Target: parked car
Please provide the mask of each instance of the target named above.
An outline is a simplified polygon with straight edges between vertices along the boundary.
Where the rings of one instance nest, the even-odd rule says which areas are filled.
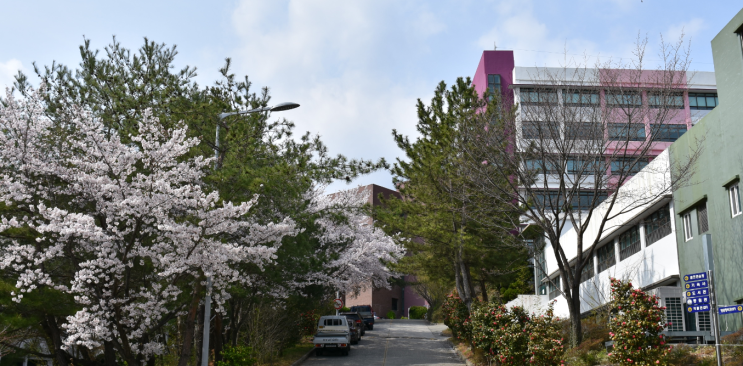
[[[316,355],[320,356],[326,351],[333,351],[338,350],[344,355],[348,355],[351,348],[351,330],[350,325],[345,316],[323,316],[319,319],[318,326],[318,330],[313,339]]]
[[[358,329],[359,333],[360,331],[359,339],[360,341],[360,337],[365,335],[365,332],[366,326],[361,315],[357,312],[344,312],[339,314],[342,315],[346,317],[349,322],[350,323],[354,323]]]
[[[367,329],[372,330],[374,325],[375,319],[375,313],[370,305],[358,305],[350,307],[350,311],[359,313],[362,317],[363,321],[365,324]]]

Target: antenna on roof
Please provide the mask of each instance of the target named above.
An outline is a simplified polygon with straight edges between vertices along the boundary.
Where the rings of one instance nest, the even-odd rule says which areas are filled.
[[[494,44],[494,50],[497,50],[497,46],[495,41]]]

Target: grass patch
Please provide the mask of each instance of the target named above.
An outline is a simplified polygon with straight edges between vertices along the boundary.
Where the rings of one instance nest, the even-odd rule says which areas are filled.
[[[260,364],[263,366],[289,366],[298,360],[312,349],[314,348],[311,337],[304,337],[298,344],[292,347],[286,349],[282,351],[282,355],[278,359],[268,363]]]

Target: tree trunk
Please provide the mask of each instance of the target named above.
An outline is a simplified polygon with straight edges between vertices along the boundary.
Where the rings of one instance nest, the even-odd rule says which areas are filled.
[[[578,346],[582,341],[582,325],[581,320],[580,301],[580,297],[575,295],[578,291],[571,291],[571,296],[568,301],[570,316],[571,325],[570,326],[570,338],[571,346],[574,347]],[[567,281],[564,282],[567,284]]]
[[[223,326],[221,313],[217,313],[215,319],[212,337],[211,337],[214,353],[214,362],[222,361],[223,339]]]
[[[54,317],[48,314],[42,322],[42,327],[45,331],[50,339],[52,340],[54,349],[52,353],[53,353],[57,362],[61,366],[68,366],[69,364],[68,359],[69,355],[61,348],[62,344],[61,333]]]
[[[459,268],[461,273],[461,277],[462,287],[465,294],[460,294],[460,296],[464,302],[468,309],[468,311],[471,311],[472,299],[472,284],[471,279],[469,274],[469,270],[468,266],[464,263],[463,258],[463,249],[461,245],[460,246],[457,253],[457,259],[459,263]]]
[[[116,356],[115,347],[112,341],[104,341],[104,357],[105,365],[108,366],[115,366],[117,365],[116,360]]]
[[[460,268],[460,264],[459,259],[457,254],[454,260],[455,283],[455,284],[457,292],[461,299],[464,295],[464,290],[462,285],[462,281]]]
[[[488,298],[486,284],[484,277],[485,276],[481,276],[479,283],[480,281],[480,283],[482,298],[483,303],[488,303]],[[484,268],[483,271],[484,273]]]
[[[179,357],[178,366],[188,366],[191,360],[194,339],[195,325],[199,308],[199,303],[200,285],[199,281],[196,281],[196,287],[194,291],[192,301],[185,321],[183,325],[183,340]]]
[[[204,317],[204,305],[200,306],[198,311],[197,322],[195,330],[196,335],[195,336],[196,362],[196,366],[200,366],[202,363],[202,358],[204,355],[202,354],[203,344],[203,334],[205,318]],[[208,357],[208,355],[205,356]]]

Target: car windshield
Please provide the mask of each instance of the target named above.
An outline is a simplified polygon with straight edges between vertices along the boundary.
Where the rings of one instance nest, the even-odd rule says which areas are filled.
[[[348,319],[356,320],[360,320],[360,318],[358,314],[345,314],[345,317]]]

